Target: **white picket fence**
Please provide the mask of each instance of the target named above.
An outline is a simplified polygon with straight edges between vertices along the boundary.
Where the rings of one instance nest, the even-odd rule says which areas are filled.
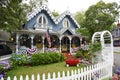
[[[101,79],[112,77],[112,73],[111,75],[112,69],[112,63],[111,65],[110,61],[108,62],[104,62],[89,66],[76,70],[69,71],[65,72],[64,71],[62,72],[55,73],[54,71],[51,75],[50,73],[41,75],[37,74],[39,75],[35,75],[33,74],[30,78],[30,75],[26,75],[24,78],[22,75],[19,77],[14,76],[14,77],[13,79],[9,77],[6,78],[8,79],[0,79],[3,80],[103,80]]]

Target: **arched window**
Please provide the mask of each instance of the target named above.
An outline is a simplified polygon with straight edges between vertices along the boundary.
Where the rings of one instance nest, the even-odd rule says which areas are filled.
[[[70,26],[70,23],[68,19],[66,17],[63,21],[63,27],[67,27],[66,28]]]
[[[45,15],[41,15],[39,18],[39,19],[38,23],[42,26],[40,27],[46,27],[47,23],[47,19],[46,19]]]

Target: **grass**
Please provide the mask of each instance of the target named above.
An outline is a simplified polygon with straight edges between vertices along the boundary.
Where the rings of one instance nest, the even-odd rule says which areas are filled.
[[[61,62],[57,63],[45,65],[35,66],[30,67],[32,66],[25,66],[21,67],[23,66],[19,67],[15,67],[17,68],[11,70],[7,72],[7,76],[10,76],[12,78],[15,76],[20,77],[20,75],[23,75],[24,78],[26,75],[31,76],[33,73],[35,76],[39,73],[41,76],[44,72],[46,74],[50,72],[51,73],[56,72],[57,74],[58,71],[63,72],[61,71],[65,71],[65,72],[69,70],[69,71],[81,68],[82,67],[83,67],[82,63],[79,67],[74,66],[68,67],[66,67],[65,62]]]

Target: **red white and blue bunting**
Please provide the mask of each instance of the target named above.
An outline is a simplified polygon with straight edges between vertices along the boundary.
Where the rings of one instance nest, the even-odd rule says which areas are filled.
[[[29,54],[33,54],[37,52],[37,48],[32,48],[30,49],[31,48],[27,49],[27,53]]]

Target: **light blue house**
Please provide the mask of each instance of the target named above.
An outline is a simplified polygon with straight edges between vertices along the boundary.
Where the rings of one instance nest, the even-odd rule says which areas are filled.
[[[57,17],[54,17],[49,9],[47,5],[42,5],[42,6],[36,9],[30,14],[28,15],[27,20],[28,20],[26,24],[25,25],[23,30],[17,31],[16,42],[16,52],[22,47],[33,48],[37,48],[39,51],[44,52],[49,51],[47,50],[51,49],[51,51],[64,52],[75,52],[80,46],[81,42],[81,36],[76,30],[80,27],[72,15],[69,11],[65,11],[64,13]],[[48,40],[46,36],[47,30],[49,30],[50,36],[50,41],[48,42]],[[50,42],[51,46],[49,48],[49,42]]]

